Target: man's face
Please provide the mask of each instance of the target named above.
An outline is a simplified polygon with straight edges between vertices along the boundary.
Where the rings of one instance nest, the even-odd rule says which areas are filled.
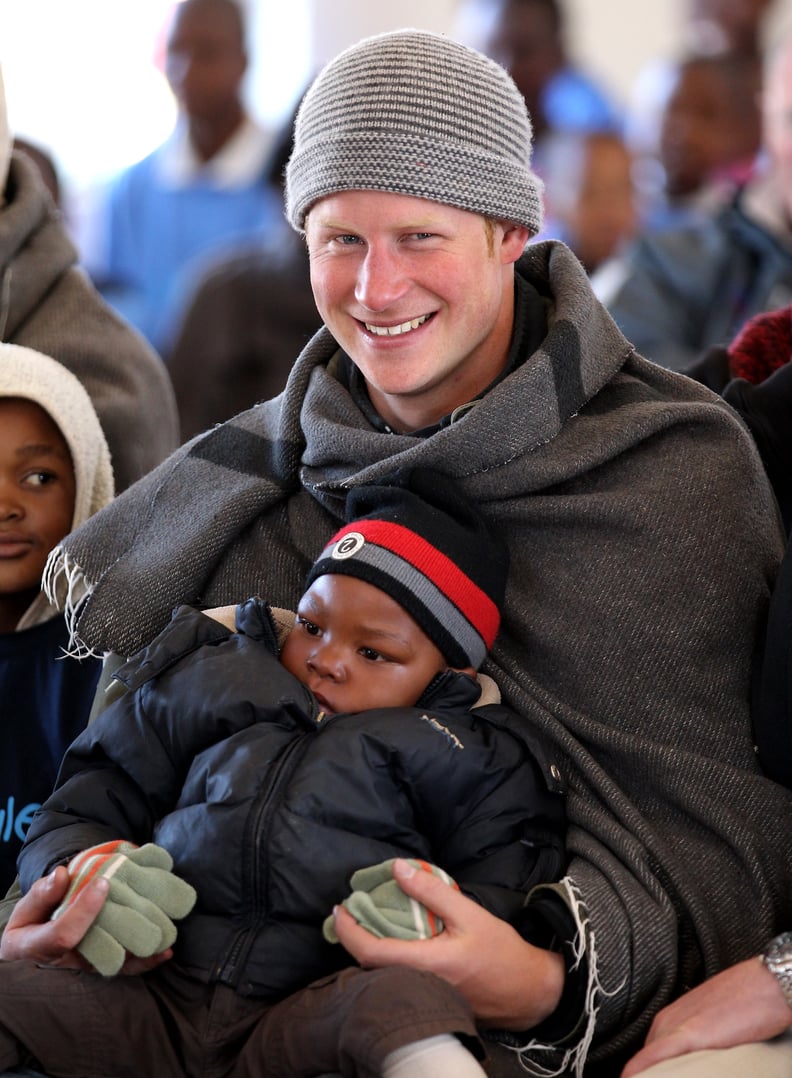
[[[666,176],[666,190],[673,197],[685,195],[697,190],[722,168],[748,158],[757,152],[760,139],[758,109],[745,102],[739,110],[723,107],[730,88],[724,84],[726,73],[703,62],[682,65],[667,101],[661,123],[660,153]]]
[[[223,6],[187,3],[178,7],[167,40],[165,70],[170,87],[180,106],[189,117],[210,122],[238,102],[241,82],[246,68],[246,58],[237,21]]]
[[[768,72],[763,94],[763,128],[764,142],[785,198],[788,216],[792,219],[792,43],[774,59]]]
[[[421,198],[383,192],[349,191],[323,197],[310,211],[306,226],[312,284],[317,306],[328,328],[365,377],[372,402],[383,419],[400,432],[420,429],[476,397],[501,372],[507,358],[513,322],[513,262],[520,256],[530,233],[525,228],[497,223],[489,229],[481,216]]]
[[[437,673],[448,668],[441,653],[407,612],[392,598],[369,583],[347,575],[329,574],[316,579],[300,600],[295,623],[281,652],[281,661],[284,667],[311,690],[325,713],[356,712],[377,708],[413,706]]]
[[[482,50],[506,69],[513,79],[524,99],[533,123],[535,134],[542,133],[546,125],[542,104],[545,88],[565,62],[560,33],[548,8],[543,3],[516,3],[502,2],[495,5],[497,16],[482,44]]]

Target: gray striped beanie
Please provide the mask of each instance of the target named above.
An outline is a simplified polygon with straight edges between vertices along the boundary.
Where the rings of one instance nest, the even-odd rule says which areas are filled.
[[[321,575],[342,573],[366,581],[395,599],[413,618],[453,668],[479,667],[496,638],[504,599],[509,557],[505,545],[489,528],[481,514],[449,476],[425,467],[394,474],[387,483],[356,487],[348,494],[346,508],[347,524],[330,539],[308,574],[306,588]]]
[[[508,73],[500,65],[476,51],[437,33],[407,29],[366,38],[338,55],[319,74],[302,101],[296,118],[293,151],[286,172],[286,213],[292,225],[301,231],[309,208],[326,194],[353,189],[379,190],[426,198],[487,216],[520,224],[537,233],[542,227],[542,183],[530,168],[532,129],[523,98]]]

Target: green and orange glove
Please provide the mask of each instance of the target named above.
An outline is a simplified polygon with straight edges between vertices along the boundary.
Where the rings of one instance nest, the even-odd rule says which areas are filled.
[[[352,893],[341,903],[361,926],[381,938],[386,937],[410,940],[427,939],[442,932],[444,927],[442,920],[416,900],[405,894],[392,874],[393,858],[379,864],[358,870],[350,878]],[[408,863],[438,876],[451,886],[457,887],[455,881],[440,868],[425,861],[408,859]],[[323,935],[331,943],[338,943],[332,914],[324,922]]]
[[[172,920],[184,918],[193,907],[197,896],[193,887],[172,873],[172,857],[163,848],[151,843],[138,847],[125,841],[117,840],[94,846],[75,856],[68,865],[71,884],[63,900],[52,915],[52,919],[59,917],[74,901],[91,880],[102,876],[109,880],[109,892],[103,908],[77,947],[80,954],[103,976],[113,976],[119,972],[128,954],[144,958],[162,952],[175,942],[177,931]]]

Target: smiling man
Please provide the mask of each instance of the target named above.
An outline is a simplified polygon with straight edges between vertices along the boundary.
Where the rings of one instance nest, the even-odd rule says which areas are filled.
[[[401,877],[403,888],[441,915],[447,932],[428,941],[377,940],[338,913],[336,934],[362,966],[409,965],[437,972],[463,992],[481,1024],[497,1030],[490,1073],[522,1073],[516,1054],[564,1072],[612,1075],[641,1041],[655,1011],[726,962],[758,952],[780,924],[792,922],[792,864],[787,847],[792,795],[759,774],[749,722],[749,683],[755,644],[784,545],[772,496],[751,440],[722,399],[638,356],[594,296],[580,262],[560,242],[525,244],[542,226],[541,186],[531,168],[531,127],[521,94],[498,64],[442,36],[408,29],[362,41],[333,60],[310,88],[299,111],[286,185],[288,218],[306,236],[317,303],[326,324],[299,356],[283,394],[200,436],[62,544],[61,579],[90,593],[74,614],[79,643],[128,655],[149,643],[179,602],[219,607],[256,593],[293,608],[305,573],[341,520],[348,489],[378,482],[397,468],[433,467],[454,477],[508,543],[511,565],[502,633],[486,664],[509,704],[534,720],[561,749],[569,783],[569,867],[560,886],[532,891],[520,933],[433,878]],[[0,956],[68,963],[104,897],[89,888],[54,928],[43,923],[66,886],[60,871],[25,895],[3,937]]]
[[[541,184],[530,168],[531,126],[525,107],[518,104],[513,83],[498,64],[483,64],[479,55],[449,42],[442,49],[429,38],[431,63],[404,66],[406,38],[385,36],[360,56],[354,48],[327,68],[311,89],[298,117],[294,151],[287,172],[287,213],[294,227],[306,229],[314,295],[322,318],[364,379],[373,408],[391,429],[404,433],[424,429],[473,400],[500,376],[507,363],[514,322],[514,264],[542,221]],[[439,141],[435,106],[450,79],[465,83],[456,101],[445,97],[444,136]],[[503,118],[503,128],[484,122],[470,90],[481,77],[487,107]],[[356,69],[359,59],[374,64],[380,69],[361,79]],[[393,153],[394,140],[404,146],[404,159]],[[382,97],[383,85],[393,86],[393,97]]]
[[[373,191],[360,208],[358,192],[341,192],[321,200],[309,216],[306,235],[311,261],[311,281],[320,314],[346,353],[354,357],[376,411],[395,431],[408,432],[436,423],[448,412],[472,399],[499,375],[506,362],[514,317],[513,263],[519,258],[530,234],[526,226],[487,221],[467,211],[413,197]]]

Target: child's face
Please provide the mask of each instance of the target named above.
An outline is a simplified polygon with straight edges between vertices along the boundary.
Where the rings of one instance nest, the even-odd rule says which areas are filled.
[[[0,624],[4,631],[10,631],[39,590],[43,568],[49,552],[70,530],[74,512],[75,480],[70,453],[60,430],[45,411],[31,401],[13,398],[0,399]]]
[[[449,667],[441,653],[407,612],[392,598],[369,583],[347,575],[329,574],[316,579],[300,600],[295,624],[282,650],[281,663],[313,692],[326,713],[356,712],[379,707],[413,706],[435,675]]]
[[[632,163],[629,151],[618,139],[603,135],[590,140],[584,153],[585,161],[582,167],[577,197],[569,215],[569,224],[575,252],[588,269],[593,269],[618,250],[620,244],[630,238],[635,231],[637,223],[636,195],[632,177]]]
[[[660,136],[660,158],[665,171],[667,193],[673,197],[689,194],[711,179],[717,171],[740,159],[750,157],[756,152],[760,138],[759,110],[742,109],[739,113],[730,107],[724,107],[727,90],[725,71],[695,62],[681,68],[666,104],[661,123]]]

